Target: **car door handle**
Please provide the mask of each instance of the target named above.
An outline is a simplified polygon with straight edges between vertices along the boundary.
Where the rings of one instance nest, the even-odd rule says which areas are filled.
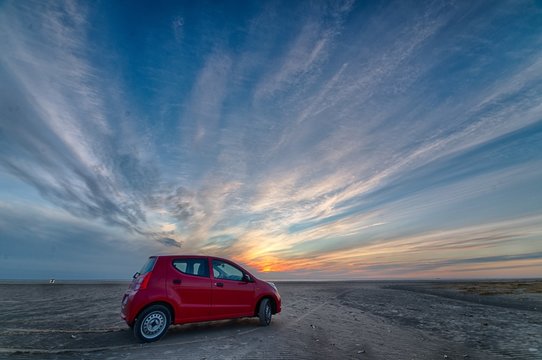
[[[182,280],[180,279],[174,279],[173,281],[173,285],[174,284],[178,285],[182,283]]]
[[[218,287],[222,287],[225,285],[221,282],[218,282],[214,284]]]

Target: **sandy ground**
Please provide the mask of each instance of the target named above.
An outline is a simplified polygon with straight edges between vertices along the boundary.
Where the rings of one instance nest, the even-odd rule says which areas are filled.
[[[139,345],[119,316],[120,301],[127,284],[75,285],[0,285],[0,359],[327,359],[542,359],[542,282],[476,282],[462,283],[440,282],[359,282],[277,283],[283,299],[283,313],[274,317],[270,327],[259,327],[255,318],[172,326],[161,342]]]

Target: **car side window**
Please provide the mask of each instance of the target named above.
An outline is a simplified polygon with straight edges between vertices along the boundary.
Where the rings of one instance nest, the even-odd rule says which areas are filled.
[[[208,263],[207,259],[177,259],[173,261],[173,266],[179,271],[185,274],[196,276],[205,277],[209,277]]]
[[[228,263],[218,260],[213,260],[213,270],[214,278],[219,279],[231,280],[238,281],[243,281],[243,272],[236,267]]]

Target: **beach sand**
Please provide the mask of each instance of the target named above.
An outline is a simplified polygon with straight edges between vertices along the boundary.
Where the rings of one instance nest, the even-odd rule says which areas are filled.
[[[0,359],[327,359],[542,359],[542,281],[528,281],[458,282],[440,281],[428,282],[285,282],[277,284],[283,298],[283,312],[274,317],[270,327],[260,327],[254,318],[172,326],[166,336],[157,343],[139,344],[119,315],[121,298],[128,284],[122,283],[96,284],[0,284]]]

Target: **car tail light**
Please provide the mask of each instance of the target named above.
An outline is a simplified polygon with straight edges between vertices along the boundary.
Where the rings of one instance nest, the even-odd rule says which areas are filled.
[[[136,281],[135,288],[136,292],[138,290],[142,290],[146,289],[152,274],[152,272],[149,272],[143,276],[140,276]]]

